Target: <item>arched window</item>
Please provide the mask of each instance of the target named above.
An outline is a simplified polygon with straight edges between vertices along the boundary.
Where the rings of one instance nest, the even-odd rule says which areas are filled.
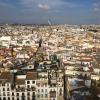
[[[20,100],[25,100],[25,96],[23,92],[22,94],[22,99]]]
[[[18,100],[19,100],[18,96],[17,99]]]
[[[24,93],[21,94],[24,96]]]
[[[12,96],[14,96],[14,93],[12,91]]]
[[[5,96],[3,99],[4,100],[6,100]]]
[[[27,100],[30,100],[30,97],[27,97]]]
[[[10,97],[8,97],[8,100],[10,100]]]
[[[28,91],[27,96],[30,96],[30,93]]]
[[[12,97],[12,100],[14,100],[14,97]]]

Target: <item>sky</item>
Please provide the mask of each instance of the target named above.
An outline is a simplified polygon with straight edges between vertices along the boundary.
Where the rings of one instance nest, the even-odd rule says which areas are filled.
[[[100,0],[0,0],[0,23],[14,23],[31,24],[47,24],[48,22],[48,20],[50,20],[52,24],[100,24]]]

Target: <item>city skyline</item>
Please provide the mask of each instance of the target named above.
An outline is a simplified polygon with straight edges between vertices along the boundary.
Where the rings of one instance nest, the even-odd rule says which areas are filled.
[[[16,23],[33,24],[47,24],[49,19],[50,20],[51,20],[53,24],[100,24],[100,1],[98,0],[12,0],[0,0],[0,23]]]

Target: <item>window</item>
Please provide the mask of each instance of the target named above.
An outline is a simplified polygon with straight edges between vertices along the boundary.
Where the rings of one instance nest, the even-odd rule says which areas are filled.
[[[30,81],[27,81],[27,84],[30,84]]]
[[[17,99],[18,100],[19,100],[18,96]]]
[[[24,96],[24,93],[21,94]]]
[[[43,94],[41,94],[41,97],[43,97]]]
[[[8,100],[10,100],[10,97],[8,97]]]
[[[49,94],[45,94],[45,97],[49,96],[47,95]]]
[[[5,96],[3,99],[4,100],[6,100]]]
[[[41,91],[43,92],[43,88]]]
[[[27,97],[27,100],[30,100],[30,97]]]
[[[2,86],[5,86],[5,84],[2,84]]]
[[[8,91],[7,95],[9,96],[10,94]]]
[[[17,93],[17,96],[19,96],[19,93]]]
[[[12,96],[14,96],[14,93],[12,91]]]
[[[32,81],[33,84],[35,84],[35,81]]]
[[[12,100],[14,100],[14,97],[12,97]]]
[[[100,83],[96,86],[100,87]]]
[[[32,66],[29,66],[30,69]]]
[[[47,85],[47,83],[45,83],[45,88]]]
[[[40,96],[38,93],[37,97],[39,98]]]
[[[59,95],[62,96],[62,92],[61,91]]]
[[[39,92],[40,92],[39,88],[38,91]]]
[[[9,84],[6,85],[9,87]]]
[[[20,88],[20,86],[17,87]]]
[[[35,96],[35,92],[33,92],[33,96]]]
[[[45,89],[45,92],[47,92],[47,89]]]
[[[28,91],[27,96],[30,96],[30,93]]]
[[[3,88],[3,91],[5,91],[5,88]]]
[[[30,88],[30,85],[27,85],[27,88]]]
[[[36,100],[34,95],[33,97],[32,95],[32,100]]]
[[[9,88],[7,88],[7,91],[9,91]]]
[[[21,100],[25,100],[25,96],[23,95],[22,94]]]
[[[5,96],[5,92],[3,92],[3,96]]]

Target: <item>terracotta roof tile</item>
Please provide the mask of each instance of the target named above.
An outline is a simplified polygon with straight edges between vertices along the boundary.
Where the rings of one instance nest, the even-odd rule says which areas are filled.
[[[26,80],[36,80],[37,78],[37,72],[28,72],[26,75]]]

